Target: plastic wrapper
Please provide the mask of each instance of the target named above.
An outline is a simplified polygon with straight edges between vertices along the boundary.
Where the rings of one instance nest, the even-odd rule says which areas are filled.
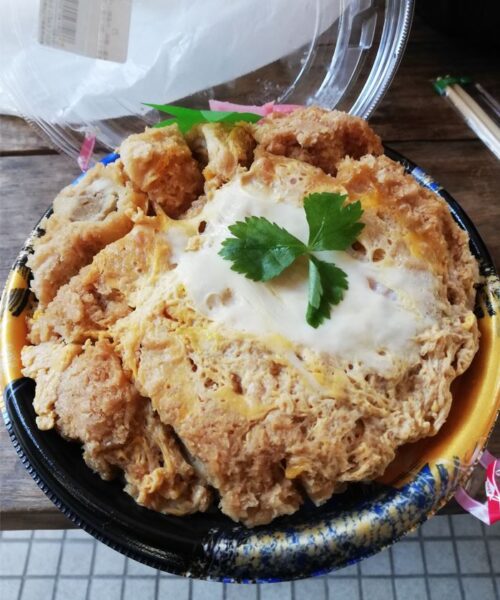
[[[209,99],[261,105],[269,102],[337,106],[367,117],[388,85],[402,53],[412,14],[412,0],[274,0],[264,3],[254,0],[198,0],[167,2],[161,0],[93,0],[92,5],[112,10],[125,22],[124,10],[130,9],[130,26],[127,32],[125,57],[122,62],[95,58],[41,44],[39,40],[44,0],[3,0],[0,24],[0,112],[17,112],[36,126],[56,148],[76,159],[85,135],[96,135],[98,148],[112,150],[126,136],[157,120],[157,114],[146,106],[145,102],[181,104],[207,108]],[[78,18],[90,10],[85,0],[50,0],[49,4]]]

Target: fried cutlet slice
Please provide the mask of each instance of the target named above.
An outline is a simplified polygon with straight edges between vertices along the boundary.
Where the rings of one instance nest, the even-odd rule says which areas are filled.
[[[294,513],[308,495],[317,505],[323,503],[335,492],[343,491],[346,480],[358,480],[379,475],[394,456],[395,443],[384,437],[384,421],[380,417],[390,412],[382,392],[366,396],[359,392],[338,363],[325,361],[316,355],[304,353],[301,359],[296,356],[303,349],[276,342],[248,340],[232,331],[221,329],[189,308],[189,300],[180,291],[177,302],[165,288],[133,313],[116,323],[112,330],[118,342],[117,349],[141,393],[149,395],[162,421],[172,426],[194,460],[194,466],[220,494],[220,508],[228,516],[249,526],[267,523],[278,516]]]
[[[126,175],[132,182],[136,189],[146,193],[150,201],[156,203],[169,217],[177,217],[187,209],[203,190],[203,179],[199,165],[192,155],[190,149],[176,124],[160,128],[148,128],[142,133],[129,136],[121,145],[119,151]]]
[[[125,374],[110,342],[102,339],[93,345],[89,340],[83,346],[50,342],[24,348],[22,357],[25,375],[36,379],[37,383],[34,405],[38,415],[37,424],[42,430],[55,428],[64,438],[82,443],[84,461],[104,479],[111,479],[123,470],[127,491],[139,504],[163,512],[179,515],[207,509],[211,498],[210,491],[184,457],[171,428],[162,424],[148,400],[140,395]]]
[[[25,346],[22,351],[23,374],[36,380],[36,386],[35,397],[33,401],[34,408],[37,415],[36,422],[39,429],[46,430],[54,428],[57,416],[55,410],[55,406],[58,396],[58,391],[62,374],[76,356],[81,353],[81,346],[74,344],[67,345],[51,342],[33,346]]]
[[[307,496],[319,506],[348,483],[380,477],[401,444],[435,434],[446,420],[452,399],[449,384],[470,365],[478,346],[478,330],[472,307],[477,267],[467,247],[467,237],[453,221],[443,200],[415,183],[400,166],[385,157],[365,156],[359,159],[340,156],[340,133],[354,123],[351,116],[331,114],[330,138],[322,133],[324,110],[312,108],[299,111],[295,140],[278,153],[262,143],[249,170],[238,168],[220,189],[215,189],[183,220],[166,220],[148,234],[138,228],[145,237],[143,257],[130,264],[122,255],[134,253],[135,243],[129,242],[98,254],[92,265],[70,281],[43,329],[52,341],[23,350],[25,373],[38,379],[36,405],[41,428],[60,427],[63,435],[83,441],[87,459],[106,478],[117,468],[124,469],[129,491],[139,501],[158,510],[189,512],[210,503],[206,483],[218,489],[221,509],[234,520],[251,526],[270,522],[275,517],[295,512]],[[411,357],[383,354],[389,368],[383,371],[352,357],[321,352],[277,335],[258,335],[212,320],[198,309],[175,266],[203,246],[203,236],[224,222],[220,212],[210,210],[221,193],[228,211],[240,197],[250,207],[252,195],[300,207],[304,196],[312,191],[349,192],[348,203],[360,199],[365,227],[349,252],[358,263],[369,263],[366,293],[378,293],[402,307],[412,305],[412,298],[396,276],[393,290],[384,285],[383,268],[396,265],[398,278],[424,272],[431,299],[415,313],[426,326],[419,326]],[[111,429],[119,436],[131,402],[139,406],[125,429],[135,431],[115,449]],[[120,412],[111,399],[123,395],[123,418],[113,414],[113,427],[104,427],[108,410]],[[215,158],[226,153],[226,140],[215,137]],[[168,477],[162,474],[168,449],[174,456]],[[177,470],[190,485],[170,482]],[[34,321],[33,332],[44,319],[43,310]],[[71,306],[80,292],[87,300]],[[59,336],[80,343],[64,345]],[[104,441],[94,446],[96,430]],[[302,161],[279,155],[296,153]],[[326,174],[324,170],[338,171],[336,179]],[[367,129],[365,140],[378,138]],[[71,404],[75,398],[86,416]]]
[[[314,427],[317,409],[326,413],[325,405],[311,403],[320,386],[310,377],[291,363],[289,356],[281,356],[273,349],[253,339],[245,342],[238,333],[217,331],[217,327],[190,308],[189,299],[183,291],[176,297],[175,270],[159,278],[156,291],[143,300],[133,313],[110,328],[125,367],[129,369],[141,393],[150,396],[163,421],[172,425],[208,481],[219,490],[222,510],[234,519],[252,525],[268,522],[277,516],[294,512],[303,501],[302,487],[318,503],[330,496],[336,485],[336,475],[348,461],[336,446],[324,449],[325,460],[320,471],[308,455],[312,445],[325,446],[321,436],[328,428]],[[297,202],[308,192],[340,189],[334,180],[315,167],[282,157],[262,156],[242,178],[249,187],[289,188],[288,201]],[[350,438],[344,444],[348,449],[356,445],[356,423],[360,412],[343,410],[342,434],[335,407],[340,411],[344,396],[343,387],[334,383],[342,397],[328,399],[329,427],[335,426],[339,437]],[[307,431],[311,438],[307,444],[304,438]],[[345,376],[339,372],[341,382]]]
[[[354,250],[360,255],[367,255],[375,262],[387,257],[395,262],[412,261],[416,267],[424,260],[444,281],[450,304],[464,305],[472,309],[475,296],[474,284],[478,278],[477,262],[470,253],[467,233],[457,226],[445,202],[434,193],[420,185],[411,175],[405,174],[403,166],[385,156],[366,156],[357,161],[346,157],[338,165],[337,181],[346,189],[352,199],[360,198],[364,209],[370,217],[368,224],[362,233]]]
[[[171,302],[162,299],[150,312],[143,308],[116,324],[115,331],[120,337],[119,350],[124,357],[124,364],[135,371],[135,381],[143,392],[150,394],[163,422],[171,423],[206,478],[219,491],[221,510],[235,520],[250,526],[266,523],[278,516],[295,512],[307,495],[319,505],[345,486],[339,478],[357,464],[359,478],[379,473],[394,455],[392,446],[380,442],[381,427],[364,427],[374,410],[368,402],[349,403],[345,374],[331,365],[323,365],[330,373],[331,384],[322,388],[307,372],[308,367],[318,368],[318,362],[299,364],[291,352],[254,341],[247,342],[228,331],[219,331],[203,318],[194,319],[190,328],[174,327],[173,320],[183,322]],[[134,327],[141,327],[142,335],[138,338],[133,334]],[[365,459],[363,463],[354,463],[357,457]]]
[[[27,264],[32,269],[33,277],[31,287],[41,306],[47,305],[55,296],[59,288],[63,285],[84,266],[90,263],[94,255],[108,244],[122,237],[132,228],[134,216],[140,212],[146,210],[146,196],[133,190],[124,178],[119,162],[105,166],[99,163],[89,171],[78,184],[68,186],[61,191],[54,201],[52,215],[42,221],[40,225],[45,231],[42,237],[35,239],[33,246],[34,253],[29,257]]]
[[[45,309],[38,309],[31,320],[29,337],[32,343],[38,343],[61,337],[67,342],[83,343],[87,338],[95,339],[106,333],[109,326],[129,313],[135,305],[134,296],[137,290],[153,282],[159,270],[169,269],[170,247],[167,237],[161,233],[166,217],[144,217],[127,235],[113,243],[109,244],[94,257],[93,262],[85,267],[66,284],[59,289],[55,297]]]
[[[363,119],[338,111],[330,111],[317,107],[308,107],[295,110],[289,114],[274,113],[253,125],[253,133],[258,144],[256,155],[261,151],[294,158],[319,167],[328,174],[336,175],[338,163],[347,156],[357,159],[366,154],[381,154],[383,150],[380,139]]]
[[[193,127],[186,137],[196,159],[204,166],[203,175],[205,180],[204,189],[206,194],[216,189],[229,180],[240,167],[248,169],[253,159],[253,151],[256,144],[249,126],[244,123],[231,126],[220,123],[207,123]]]
[[[151,396],[153,404],[164,423],[171,424],[194,460],[194,464],[220,493],[222,510],[234,519],[250,524],[267,522],[280,515],[294,513],[303,500],[294,483],[285,477],[283,466],[283,441],[280,436],[264,435],[253,445],[253,450],[245,448],[253,426],[251,399],[234,392],[233,386],[242,385],[226,356],[220,352],[214,352],[209,360],[199,360],[195,349],[189,347],[189,331],[186,336],[176,334],[177,323],[182,330],[185,322],[173,307],[173,302],[161,298],[142,305],[130,316],[114,324],[113,333],[119,340],[118,347],[125,368],[129,369],[138,388]],[[193,321],[189,329],[193,335],[201,335],[205,326],[208,335],[215,335],[214,329],[206,322],[193,313]],[[255,351],[253,376],[259,381],[266,366],[264,356]],[[272,398],[264,395],[255,415],[258,424],[272,405]]]
[[[440,211],[447,210],[442,199],[419,188],[414,190],[401,169],[387,159],[363,159],[364,185],[353,164],[349,177],[346,164],[338,181],[311,166],[287,158],[267,156],[255,161],[250,170],[237,176],[245,188],[245,198],[255,192],[281,202],[297,203],[304,194],[313,191],[338,191],[340,183],[347,188],[352,185],[351,202],[359,198],[365,209],[361,239],[367,250],[358,260],[376,263],[391,262],[391,245],[400,241],[405,248],[396,257],[402,269],[427,271],[433,282],[432,320],[418,335],[416,357],[394,356],[386,374],[343,356],[321,353],[286,340],[252,335],[222,326],[197,311],[187,291],[175,277],[175,269],[161,275],[154,289],[131,314],[117,322],[111,330],[124,365],[141,393],[150,397],[163,422],[172,426],[193,458],[195,466],[220,493],[220,507],[228,516],[249,526],[265,523],[280,515],[293,513],[307,495],[319,505],[350,482],[376,478],[382,474],[400,445],[437,433],[446,418],[451,404],[450,382],[468,367],[477,348],[477,324],[471,311],[472,303],[465,297],[449,297],[448,279],[460,270],[462,283],[477,278],[477,270],[463,245],[461,255],[452,250],[446,278],[434,271],[426,256],[416,256],[413,251],[415,240],[408,236],[408,204],[412,207],[414,233],[429,236],[425,242],[439,255],[438,233],[431,233],[443,218],[444,235],[449,226],[452,233],[445,242],[461,244],[462,235],[457,225]],[[391,185],[380,193],[376,210],[372,182],[385,179],[391,169]],[[379,220],[391,221],[391,238],[385,239]],[[370,241],[387,253],[382,257],[371,252]],[[379,294],[395,292],[381,287]]]

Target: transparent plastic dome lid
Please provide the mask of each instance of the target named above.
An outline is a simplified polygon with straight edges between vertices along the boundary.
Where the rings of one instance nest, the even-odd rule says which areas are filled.
[[[208,108],[208,100],[214,99],[248,105],[260,105],[270,102],[306,105],[314,104],[343,110],[367,118],[372,113],[390,84],[403,53],[413,14],[413,0],[270,0],[264,4],[261,0],[175,0],[92,0],[4,0],[0,31],[0,110],[13,109],[37,127],[54,147],[74,159],[78,157],[85,134],[96,136],[99,151],[114,150],[128,134],[139,131],[163,118],[144,103],[168,103],[197,108]]]

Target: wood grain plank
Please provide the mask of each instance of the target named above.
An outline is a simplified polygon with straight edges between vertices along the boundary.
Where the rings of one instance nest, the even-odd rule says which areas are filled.
[[[7,275],[8,271],[24,241],[45,210],[49,207],[56,194],[79,174],[79,169],[65,158],[58,155],[44,155],[40,156],[0,157],[0,188],[2,192],[0,198],[0,280],[3,284]]]
[[[31,126],[25,121],[19,117],[2,115],[0,118],[0,156],[7,155],[29,153],[55,153],[55,150],[50,147],[45,139]]]
[[[1,486],[0,517],[0,528],[5,530],[18,529],[61,529],[75,527],[54,505],[36,484],[28,473],[17,455],[8,435],[6,428],[2,424],[0,428],[0,482]]]
[[[484,86],[496,98],[500,98],[500,53],[477,46],[463,43],[460,38],[451,38],[435,32],[418,17],[416,16],[403,60],[387,94],[371,118],[371,123],[384,141],[417,140],[439,140],[478,139],[462,118],[446,101],[433,90],[431,80],[443,75],[467,75]]]
[[[371,121],[377,131],[386,142],[409,140],[449,140],[476,139],[475,135],[448,103],[433,91],[431,80],[439,75],[452,74],[466,74],[482,84],[496,97],[500,97],[500,54],[477,47],[461,43],[460,39],[450,38],[435,32],[416,16],[404,58],[389,91],[372,117]],[[18,118],[1,116],[0,121],[0,155],[12,155],[26,153],[46,153],[51,151],[47,141],[38,135],[33,128]],[[280,76],[280,66],[276,65],[266,69],[270,78]]]
[[[65,158],[56,155],[50,156],[0,157],[0,188],[2,192],[0,199],[0,280],[3,285],[9,269],[28,234],[61,188],[70,182],[78,173],[78,169],[70,166]],[[0,427],[0,450],[1,528],[8,529],[50,528],[65,528],[73,526],[56,508],[37,486],[24,468],[11,443],[4,425]]]

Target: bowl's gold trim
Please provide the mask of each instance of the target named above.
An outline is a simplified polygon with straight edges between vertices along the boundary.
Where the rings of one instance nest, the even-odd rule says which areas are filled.
[[[26,306],[16,317],[9,308],[9,298],[13,291],[17,289],[28,289],[28,282],[21,272],[14,268],[10,271],[0,303],[0,392],[2,392],[1,405],[3,409],[3,391],[6,385],[12,381],[22,376],[21,351],[26,342],[27,329],[26,322]]]

